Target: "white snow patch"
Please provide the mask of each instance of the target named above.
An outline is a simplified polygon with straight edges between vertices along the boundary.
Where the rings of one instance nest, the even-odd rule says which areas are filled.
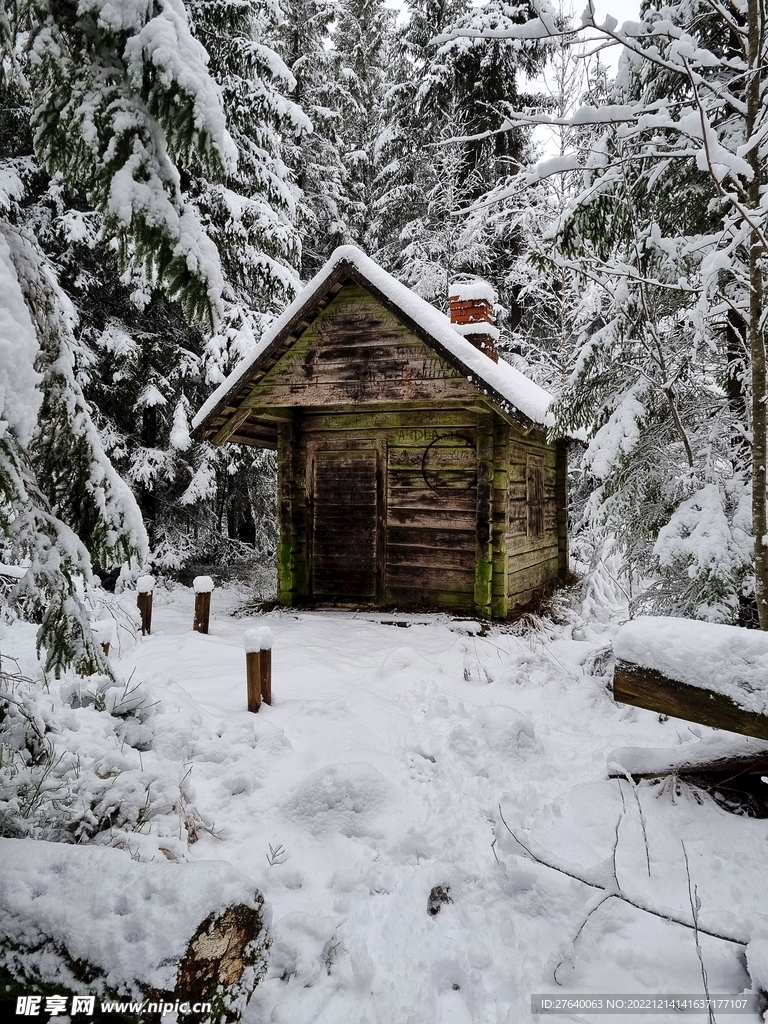
[[[498,341],[500,337],[500,330],[488,321],[476,321],[476,322],[465,324],[453,324],[454,330],[464,337],[472,335],[486,335]]]
[[[5,238],[0,234],[0,439],[10,427],[22,445],[28,444],[36,423],[37,413],[43,397],[38,389],[41,376],[33,367],[38,348],[36,333],[22,293],[17,274],[12,261],[10,248]]]
[[[483,300],[493,304],[496,300],[494,289],[490,283],[480,278],[473,279],[475,280],[460,282],[455,282],[450,285],[449,292],[449,299],[455,298],[462,302],[466,302],[479,301]]]
[[[115,624],[113,619],[101,619],[90,623],[92,631],[98,642],[102,644],[112,643],[115,629]]]
[[[148,593],[154,591],[155,582],[154,577],[150,575],[139,576],[136,582],[136,589],[138,593]]]
[[[295,794],[288,802],[285,809],[289,817],[306,828],[314,836],[331,836],[335,834],[353,837],[370,835],[373,818],[389,799],[392,786],[372,765],[362,762],[354,762],[349,764],[330,765],[314,773],[299,783]]]

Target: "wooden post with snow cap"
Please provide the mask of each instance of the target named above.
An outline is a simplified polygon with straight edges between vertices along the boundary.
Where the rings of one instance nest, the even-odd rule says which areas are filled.
[[[271,687],[271,652],[273,641],[273,634],[269,626],[246,631],[244,635],[244,646],[246,654],[246,661],[248,708],[249,712],[258,712],[262,700],[270,706],[272,702]]]
[[[100,644],[105,655],[108,656],[114,633],[114,624],[113,619],[109,618],[96,621],[91,623],[91,629],[96,639]]]
[[[150,575],[145,575],[137,578],[137,604],[141,617],[141,623],[142,635],[149,635],[151,632],[151,625],[154,583],[154,578]]]
[[[209,632],[209,626],[211,595],[214,585],[213,580],[208,576],[198,576],[192,581],[195,594],[195,602],[193,630],[205,634]]]

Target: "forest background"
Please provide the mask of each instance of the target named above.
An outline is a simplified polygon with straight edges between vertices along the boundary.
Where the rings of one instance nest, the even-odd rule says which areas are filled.
[[[575,558],[587,570],[606,566],[636,609],[768,627],[768,529],[765,500],[766,383],[763,298],[766,194],[766,11],[760,0],[648,2],[634,23],[597,18],[590,5],[579,18],[545,4],[412,0],[400,16],[375,0],[106,0],[3,0],[0,15],[0,561],[25,568],[4,589],[7,607],[38,621],[48,669],[110,670],[88,626],[80,580],[123,564],[146,565],[186,582],[199,568],[269,561],[275,547],[274,455],[192,443],[188,424],[196,409],[338,245],[353,242],[426,299],[445,309],[450,280],[479,274],[495,286],[503,355],[555,394],[553,434],[573,436],[571,521]],[[615,76],[601,58],[608,45],[623,48]]]

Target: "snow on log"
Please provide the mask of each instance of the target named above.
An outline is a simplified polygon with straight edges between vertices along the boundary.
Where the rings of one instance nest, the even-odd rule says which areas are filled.
[[[615,700],[683,719],[768,740],[768,634],[737,627],[676,618],[643,617],[621,626],[614,641],[616,661],[613,689]]]
[[[262,897],[247,878],[225,862],[143,863],[132,860],[128,850],[4,838],[0,840],[3,883],[0,887],[0,966],[27,990],[54,984],[59,992],[162,1001],[212,1002],[212,1014],[196,1020],[238,1021],[254,989],[264,975],[267,963],[269,914]]]
[[[628,774],[636,778],[654,778],[670,774],[686,775],[715,770],[723,772],[768,774],[768,744],[750,737],[739,738],[714,734],[704,738],[670,747],[625,747],[612,750],[607,756],[608,776],[621,777]]]
[[[193,589],[196,594],[211,593],[214,588],[214,582],[210,576],[196,576],[193,581]]]
[[[136,585],[137,593],[151,593],[154,589],[155,581],[153,576],[149,575],[144,575],[137,578]]]

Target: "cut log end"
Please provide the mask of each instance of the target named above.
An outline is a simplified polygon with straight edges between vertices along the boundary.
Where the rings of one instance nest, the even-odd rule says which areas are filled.
[[[262,913],[263,899],[257,896],[258,908],[239,904],[210,915],[202,923],[190,941],[180,965],[174,997],[188,1003],[207,1002],[212,1004],[211,1019],[230,1022],[236,1021],[255,988],[266,972],[269,941],[265,936]],[[188,1019],[183,1015],[179,1015],[179,1022]]]

